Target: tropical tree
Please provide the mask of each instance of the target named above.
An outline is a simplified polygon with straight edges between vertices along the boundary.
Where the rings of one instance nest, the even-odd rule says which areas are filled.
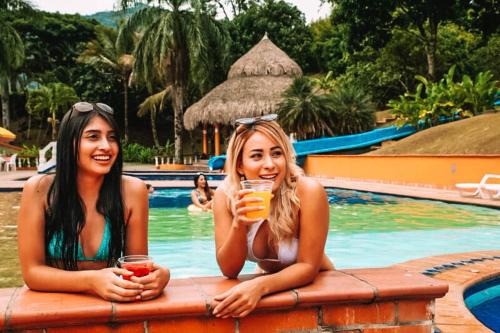
[[[52,140],[56,140],[57,132],[57,119],[58,115],[63,114],[64,110],[68,110],[72,104],[79,99],[74,89],[71,87],[62,83],[48,83],[50,84],[40,86],[40,88],[35,90],[29,91],[27,103],[29,109],[34,114],[38,114],[41,118],[47,111],[49,114],[48,122],[50,122],[52,129]]]
[[[92,65],[99,69],[103,69],[105,75],[109,71],[118,76],[123,89],[124,115],[124,141],[128,143],[128,106],[129,84],[131,74],[133,68],[134,58],[132,54],[136,43],[136,39],[133,32],[127,31],[123,29],[123,24],[120,24],[118,31],[104,26],[100,26],[96,27],[96,39],[88,42],[86,50],[79,56],[78,61]]]
[[[224,62],[228,36],[223,27],[215,18],[215,13],[207,10],[206,1],[196,0],[164,0],[155,2],[167,5],[168,9],[157,7],[146,7],[135,13],[127,22],[125,28],[136,31],[140,29],[142,36],[135,51],[134,79],[145,85],[152,94],[156,82],[161,82],[165,88],[171,88],[172,105],[174,112],[175,162],[180,162],[182,158],[182,141],[184,104],[189,83],[194,82],[199,86],[207,86],[214,63],[213,59]],[[131,0],[122,0],[122,6],[138,2]]]
[[[328,95],[318,94],[313,82],[308,78],[303,76],[295,79],[292,84],[283,94],[284,100],[279,104],[278,112],[281,125],[287,131],[296,134],[297,139],[306,139],[323,136],[324,134],[333,135],[330,125],[330,120],[331,114],[329,110],[331,105]]]
[[[171,88],[169,87],[161,91],[146,98],[140,105],[137,114],[140,117],[142,117],[149,113],[150,115],[152,135],[156,147],[161,149],[161,145],[158,136],[156,125],[156,118],[158,113],[165,109],[165,104],[171,92]]]
[[[346,135],[365,132],[374,128],[375,121],[374,117],[375,107],[371,100],[371,97],[358,86],[351,84],[338,85],[329,96],[330,106],[332,117],[330,117],[330,127],[336,135]]]
[[[2,122],[4,127],[10,127],[10,119],[9,96],[11,92],[12,78],[15,72],[23,63],[25,55],[25,49],[21,38],[8,19],[7,14],[9,11],[30,10],[30,2],[21,0],[2,0],[0,3],[0,88],[2,112]]]
[[[457,20],[464,8],[463,1],[457,0],[443,0],[439,1],[429,0],[383,0],[379,1],[363,0],[328,0],[334,7],[332,18],[334,23],[346,25],[345,33],[352,48],[358,45],[362,47],[367,46],[378,48],[382,47],[390,39],[390,32],[393,27],[399,27],[408,33],[413,34],[419,39],[425,49],[427,68],[427,75],[431,80],[435,80],[436,54],[438,42],[438,33],[440,25],[447,20]]]

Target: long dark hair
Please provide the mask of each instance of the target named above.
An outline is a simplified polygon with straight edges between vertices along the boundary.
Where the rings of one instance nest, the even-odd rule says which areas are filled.
[[[119,127],[111,115],[100,110],[95,109],[85,113],[74,110],[66,113],[62,120],[57,143],[57,165],[55,177],[49,189],[47,197],[48,207],[45,213],[46,224],[45,229],[45,250],[47,263],[53,265],[57,259],[50,257],[48,247],[52,238],[57,235],[60,240],[60,252],[64,270],[78,270],[77,261],[79,236],[85,224],[85,206],[79,193],[76,182],[78,170],[78,153],[82,134],[84,129],[93,117],[102,117],[115,131],[119,150],[117,158],[109,173],[104,176],[104,180],[100,189],[95,209],[107,219],[110,224],[111,237],[108,255],[107,265],[112,266],[115,260],[120,257],[125,250],[125,235],[124,208],[121,185],[122,165],[122,149],[120,143]]]
[[[208,184],[208,180],[206,176],[203,173],[199,172],[201,173],[197,173],[194,178],[194,183],[196,190],[198,187],[198,182],[200,177],[202,176],[205,178],[205,182],[204,191],[207,198],[207,201],[210,201],[212,198],[210,188]]]

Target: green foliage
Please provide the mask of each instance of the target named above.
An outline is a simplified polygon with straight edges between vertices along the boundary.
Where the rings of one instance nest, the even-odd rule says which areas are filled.
[[[418,130],[423,127],[436,125],[442,120],[459,114],[463,117],[470,117],[479,114],[492,107],[496,88],[497,81],[493,80],[490,72],[479,73],[474,81],[467,75],[464,75],[461,82],[454,82],[454,78],[455,66],[452,66],[444,77],[438,82],[433,83],[421,76],[416,76],[416,79],[421,83],[417,86],[415,94],[406,93],[397,100],[393,100],[389,101],[388,105],[396,116],[399,125],[409,124],[416,126]]]
[[[26,106],[29,113],[38,117],[38,118],[42,118],[49,112],[52,129],[52,140],[56,139],[57,129],[56,131],[57,118],[70,108],[70,106],[78,100],[75,90],[71,87],[65,84],[57,82],[59,83],[50,83],[46,85],[42,85],[37,89],[29,91]]]
[[[150,163],[154,162],[154,158],[157,156],[174,156],[174,143],[167,140],[166,144],[160,148],[152,147],[147,147],[142,145],[138,143],[128,143],[122,142],[122,149],[124,162]]]
[[[150,147],[146,147],[140,144],[136,143],[128,143],[123,142],[122,145],[123,158],[124,162],[150,163],[154,161],[154,157],[159,155],[157,149]]]
[[[395,1],[391,0],[381,0],[377,1],[365,0],[329,0],[333,8],[331,18],[333,25],[340,25],[344,40],[346,44],[346,49],[349,53],[369,47],[377,49],[383,46],[390,38],[390,33],[394,20],[392,13],[395,7]]]
[[[330,126],[334,133],[338,135],[347,135],[365,132],[373,129],[375,122],[374,115],[375,107],[371,100],[370,95],[364,92],[359,86],[352,84],[337,85],[329,97],[331,105],[330,108],[332,116],[330,122]]]
[[[296,133],[297,139],[307,139],[330,135],[345,135],[363,132],[373,129],[375,121],[373,113],[375,109],[370,96],[356,85],[351,83],[337,84],[333,86],[329,85],[329,89],[324,89],[324,81],[328,79],[328,75],[322,80],[316,80],[305,77],[296,78],[289,89],[284,94],[284,99],[279,107],[280,123],[286,131]],[[322,83],[323,87],[318,84]]]
[[[347,44],[343,34],[341,25],[332,25],[331,20],[329,19],[323,19],[315,22],[311,23],[310,28],[312,35],[311,53],[312,69],[315,71],[326,72],[330,71],[336,76],[343,74],[348,64],[348,59]]]
[[[443,76],[449,68],[454,65],[457,67],[458,73],[471,73],[472,69],[470,59],[470,55],[479,45],[481,41],[481,36],[477,34],[465,30],[465,28],[454,23],[441,24],[438,34],[438,46],[436,56],[437,60],[436,67],[437,78]]]
[[[382,1],[360,0],[330,0],[333,6],[332,18],[334,23],[338,23],[344,26],[343,30],[348,43],[348,50],[351,52],[369,47],[376,49],[383,47],[390,37],[390,32],[395,27],[414,33],[424,47],[426,57],[421,60],[427,63],[427,76],[433,80],[436,76],[435,68],[436,64],[435,58],[438,45],[437,38],[440,25],[446,21],[457,21],[463,11],[463,3],[457,0],[443,0],[439,1],[429,0],[386,0]]]
[[[497,85],[498,81],[494,80],[490,71],[478,73],[475,80],[472,80],[468,75],[464,75],[461,83],[456,86],[456,94],[461,102],[463,99],[463,104],[460,105],[461,111],[467,114],[476,115],[481,113],[492,107],[497,89]]]
[[[40,148],[36,145],[29,146],[24,144],[22,146],[23,149],[18,154],[19,157],[36,158],[39,156],[39,152]]]
[[[487,71],[487,70],[491,71],[495,80],[500,80],[500,33],[496,34],[493,34],[488,40],[486,45],[475,50],[470,57],[470,62],[475,72]]]
[[[296,133],[297,139],[308,139],[322,136],[326,134],[334,135],[329,126],[329,121],[330,117],[329,108],[331,104],[327,95],[322,94],[318,94],[311,79],[304,77],[298,77],[293,82],[291,86],[285,92],[283,96],[284,100],[280,103],[278,111],[280,122],[283,127],[286,131]]]
[[[268,0],[261,5],[252,3],[247,10],[236,16],[229,24],[229,29],[233,42],[231,48],[231,63],[240,57],[260,41],[266,32],[271,40],[301,66],[304,71],[308,71],[310,67],[310,54],[312,38],[311,33],[306,25],[304,14],[294,6],[289,4],[282,0],[278,1]]]
[[[59,82],[70,84],[74,78],[73,73],[74,68],[77,67],[76,59],[84,47],[84,43],[90,40],[94,37],[94,29],[97,22],[84,19],[78,15],[66,15],[42,12],[38,12],[36,19],[22,15],[11,15],[12,24],[20,34],[24,42],[27,53],[26,60],[22,69],[32,79],[43,82]]]
[[[473,1],[468,1],[469,5],[465,9],[461,19],[461,24],[471,31],[481,31],[486,37],[494,33],[500,33],[500,5],[498,0],[475,0]]]

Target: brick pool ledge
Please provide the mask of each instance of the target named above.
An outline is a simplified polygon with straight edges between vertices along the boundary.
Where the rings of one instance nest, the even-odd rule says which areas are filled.
[[[435,301],[435,324],[441,333],[461,333],[465,332],[484,333],[494,333],[489,329],[476,319],[464,303],[464,292],[470,287],[476,284],[491,278],[500,277],[500,250],[490,250],[488,251],[481,251],[449,254],[417,259],[394,265],[393,267],[406,270],[410,272],[419,272],[432,275],[436,279],[446,282],[449,286],[449,292],[442,298]]]
[[[27,330],[31,332],[115,332],[276,332],[388,332],[432,332],[434,324],[434,313],[435,299],[444,296],[448,290],[448,284],[424,275],[397,268],[381,268],[340,270],[320,273],[313,283],[304,287],[271,295],[263,298],[253,313],[244,318],[219,319],[212,316],[210,306],[212,297],[237,284],[239,280],[232,280],[221,277],[207,277],[180,279],[173,279],[159,298],[149,301],[129,303],[108,302],[90,295],[80,294],[34,292],[25,287],[0,289],[0,330],[13,332]],[[240,280],[249,279],[253,275],[244,275]]]

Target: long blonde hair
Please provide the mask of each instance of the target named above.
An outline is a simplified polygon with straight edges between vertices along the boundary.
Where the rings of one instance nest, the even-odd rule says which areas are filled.
[[[227,174],[225,182],[225,191],[233,201],[236,197],[236,193],[241,189],[240,180],[243,175],[239,174],[238,169],[242,162],[242,157],[243,149],[247,141],[254,133],[259,132],[263,134],[278,144],[283,151],[286,161],[286,173],[283,181],[272,200],[270,218],[268,222],[271,232],[269,240],[270,244],[281,240],[290,241],[294,235],[297,227],[296,223],[300,205],[300,201],[296,193],[297,176],[303,175],[302,169],[296,165],[295,152],[287,136],[277,122],[273,121],[261,121],[251,125],[239,125],[231,137],[228,145],[226,162],[227,166],[226,170]]]

